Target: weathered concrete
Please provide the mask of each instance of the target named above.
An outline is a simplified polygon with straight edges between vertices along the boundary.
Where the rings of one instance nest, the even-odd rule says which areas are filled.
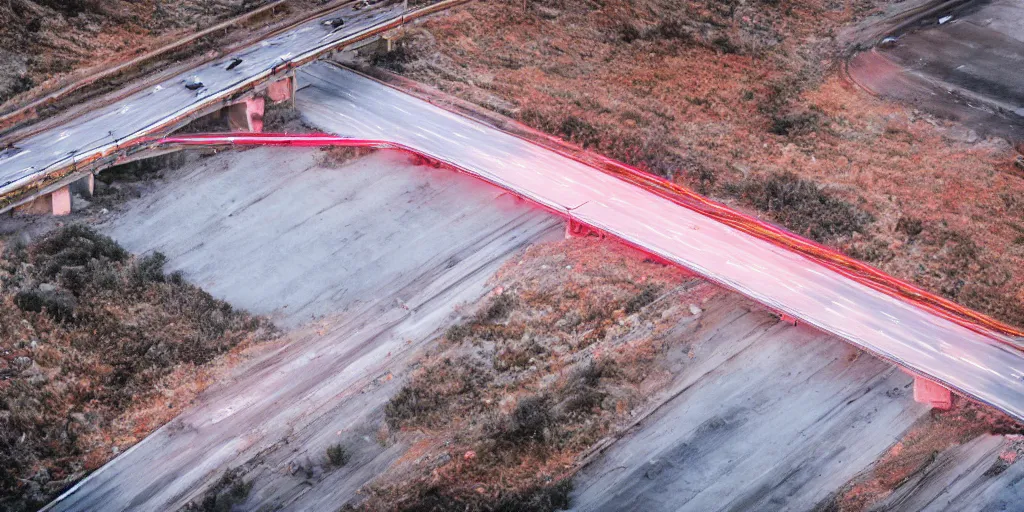
[[[856,55],[848,64],[849,75],[859,84],[876,94],[907,102],[936,115],[961,122],[976,131],[967,136],[968,140],[989,135],[1001,136],[1016,141],[1024,140],[1024,84],[1020,71],[1024,66],[1024,37],[1020,29],[1024,24],[1024,0],[999,0],[967,3],[952,11],[936,13],[920,21],[918,26],[885,45]]]
[[[487,277],[519,247],[543,237],[561,237],[560,223],[472,179],[426,166],[408,169],[406,156],[382,152],[346,165],[317,166],[318,150],[260,149],[225,153],[172,173],[161,190],[136,201],[103,229],[134,251],[161,250],[170,256],[169,267],[236,305],[270,315],[282,325],[296,330],[293,343],[239,371],[234,380],[210,391],[202,401],[91,479],[58,509],[166,509],[192,498],[225,469],[238,466],[255,485],[246,507],[278,506],[288,510],[336,509],[404,452],[404,446],[380,446],[373,436],[385,402],[399,385],[391,376],[410,362],[449,321],[457,304],[482,296]],[[674,375],[668,402],[582,473],[576,495],[578,510],[809,509],[871,463],[927,408],[912,402],[910,376],[810,328],[784,326],[769,312],[736,295],[727,295],[667,334],[692,340],[688,351],[666,354]],[[339,441],[350,447],[355,459],[345,468],[329,471],[322,460],[325,447]]]
[[[30,215],[47,215],[52,214],[53,210],[51,194],[46,194],[35,198],[31,201],[22,204],[15,207],[13,211],[14,213]]]
[[[274,103],[279,103],[293,99],[296,86],[296,80],[294,76],[291,76],[277,81],[270,84],[267,89],[266,94],[269,100]]]
[[[669,396],[679,393],[577,476],[573,510],[715,511],[720,510],[808,510],[844,485],[848,480],[873,463],[926,409],[911,400],[911,378],[887,363],[861,353],[837,339],[803,326],[794,327],[781,322],[769,311],[733,294],[706,304],[699,317],[667,334],[692,340],[686,353],[665,355],[673,361],[676,369]]]
[[[267,503],[288,510],[335,510],[404,451],[404,446],[382,446],[374,439],[384,404],[399,384],[388,373],[402,368],[444,328],[460,303],[476,300],[488,290],[486,282],[495,270],[522,247],[541,238],[561,236],[561,222],[476,181],[452,172],[410,166],[402,153],[381,152],[341,165],[318,165],[324,154],[315,150],[264,149],[223,153],[167,174],[168,183],[128,205],[128,210],[100,228],[134,252],[160,250],[169,256],[168,266],[232,304],[272,316],[280,325],[294,329],[288,345],[238,371],[233,380],[207,392],[198,404],[88,479],[79,490],[54,507],[59,510],[172,510],[197,495],[227,468],[242,467],[246,479],[255,482],[247,510]],[[325,462],[325,447],[342,442],[354,455],[346,467],[332,470]]]
[[[56,216],[64,216],[70,214],[72,210],[70,189],[69,186],[64,186],[50,194],[51,200],[52,214]]]
[[[914,398],[916,402],[928,405],[933,408],[944,410],[949,410],[952,406],[952,394],[949,389],[929,379],[914,375]]]
[[[92,197],[95,191],[95,175],[90,173],[81,179],[70,184],[72,194],[79,194],[85,197]]]
[[[795,250],[802,242],[773,241],[758,235],[754,218],[739,222],[747,227],[740,229],[682,201],[678,202],[596,170],[587,164],[455,114],[337,67],[317,63],[303,70],[302,78],[311,82],[297,102],[310,124],[351,137],[391,141],[452,165],[552,210],[659,256],[810,325],[841,337],[854,345],[928,377],[1018,418],[1024,418],[1024,382],[1018,378],[1022,358],[1016,337],[985,329],[952,314],[938,314],[901,290],[894,280],[880,288],[804,251]]]
[[[247,98],[244,100],[226,107],[226,114],[228,125],[228,129],[232,131],[245,131],[254,133],[258,133],[262,132],[263,126],[263,118],[265,102],[264,98],[256,96]]]
[[[64,186],[48,194],[42,194],[32,200],[19,205],[12,209],[14,213],[25,215],[43,215],[66,216],[80,209],[73,196],[78,195],[85,197],[92,197],[95,188],[94,175],[90,173],[81,179]]]
[[[937,454],[936,459],[923,470],[914,474],[890,496],[871,510],[878,511],[965,512],[984,511],[1018,511],[1024,503],[1024,464],[1018,463],[1009,465],[999,459],[1010,449],[1010,442],[1001,436],[984,435],[957,447]]]

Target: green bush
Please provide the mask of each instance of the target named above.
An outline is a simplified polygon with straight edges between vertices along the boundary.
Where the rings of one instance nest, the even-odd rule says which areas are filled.
[[[409,39],[404,39],[397,41],[390,52],[382,52],[373,56],[371,63],[375,66],[380,67],[398,73],[403,73],[407,64],[417,61],[418,56],[410,47]]]
[[[472,330],[470,326],[466,324],[456,324],[448,328],[445,333],[445,338],[452,342],[459,342],[472,334]]]
[[[588,412],[599,406],[607,394],[599,388],[600,378],[610,376],[615,374],[613,363],[609,361],[604,361],[597,363],[591,361],[575,370],[569,377],[560,392],[563,410],[567,413],[571,414]]]
[[[129,253],[110,238],[98,233],[90,227],[75,224],[59,230],[48,236],[36,244],[31,251],[31,262],[41,269],[44,277],[51,278],[57,276],[64,267],[82,267],[88,265],[92,259],[119,262],[127,259]]]
[[[514,445],[526,442],[545,442],[545,431],[553,422],[553,416],[551,412],[551,400],[545,395],[533,395],[521,398],[513,411],[498,428],[495,438],[508,444]]]
[[[352,457],[345,448],[340,444],[331,444],[326,450],[327,461],[334,467],[340,467],[346,465]]]
[[[479,314],[478,321],[483,322],[493,322],[507,316],[513,309],[518,299],[513,292],[506,291],[493,298],[486,309]]]
[[[821,121],[820,115],[812,111],[788,111],[773,114],[771,117],[772,124],[770,130],[773,134],[784,136],[794,136],[808,134],[816,131],[820,125]]]
[[[164,268],[167,258],[162,252],[155,252],[140,259],[134,266],[132,272],[132,278],[136,285],[144,285],[148,283],[159,283],[165,281]]]
[[[117,182],[131,183],[136,182],[142,182],[162,177],[163,171],[178,169],[186,163],[187,158],[184,150],[153,157],[145,158],[122,164],[112,166],[104,170],[96,178],[106,184]],[[219,125],[223,122],[218,116],[206,116],[190,123],[178,133],[188,133],[194,130],[203,131],[213,131],[221,129]],[[113,189],[107,189],[107,194],[115,193]]]
[[[388,403],[385,408],[385,421],[392,429],[398,429],[407,422],[414,420],[431,411],[435,410],[445,402],[439,395],[420,388],[413,382],[401,389]]]
[[[627,21],[618,27],[618,36],[620,40],[628,44],[642,38],[642,35],[639,29],[632,23]]]
[[[560,134],[567,139],[580,145],[586,148],[590,148],[596,146],[600,141],[600,137],[598,129],[593,125],[586,121],[574,115],[570,115],[563,120],[559,129]]]
[[[648,38],[655,38],[688,42],[693,42],[693,36],[689,28],[681,21],[677,19],[666,19],[657,25],[648,36]]]
[[[233,469],[225,472],[219,480],[212,487],[208,489],[199,503],[190,502],[181,508],[182,512],[229,512],[246,501],[254,484],[242,479],[239,469]]]
[[[920,219],[904,216],[897,221],[896,228],[897,231],[902,232],[912,239],[921,234],[924,230],[924,224]]]

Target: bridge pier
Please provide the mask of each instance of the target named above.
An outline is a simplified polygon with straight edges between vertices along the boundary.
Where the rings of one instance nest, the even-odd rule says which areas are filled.
[[[227,107],[227,117],[229,130],[234,131],[244,131],[252,133],[260,133],[263,129],[263,118],[265,102],[263,97],[255,96],[231,105]]]
[[[48,194],[42,195],[30,201],[17,206],[13,210],[13,212],[32,215],[44,215],[49,213],[55,216],[64,216],[71,213],[71,201],[70,184]]]
[[[268,99],[274,103],[281,103],[290,100],[294,103],[295,93],[297,89],[297,81],[295,76],[293,75],[274,82],[269,85],[266,92]]]
[[[92,197],[95,187],[95,175],[89,172],[87,175],[78,180],[63,186],[49,193],[40,195],[29,201],[14,207],[12,213],[35,215],[51,214],[55,216],[67,216],[73,211],[73,204],[72,197],[74,193],[86,197]]]
[[[952,407],[952,394],[950,390],[938,383],[926,378],[914,374],[914,400],[919,403],[930,405],[933,409],[948,410]]]
[[[51,193],[51,200],[52,214],[56,216],[62,216],[69,215],[72,210],[70,187],[70,185],[67,185]]]

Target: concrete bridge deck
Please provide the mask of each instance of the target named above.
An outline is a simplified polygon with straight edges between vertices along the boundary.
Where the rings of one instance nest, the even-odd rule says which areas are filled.
[[[315,19],[283,34],[261,42],[220,60],[167,80],[151,88],[79,117],[56,129],[49,129],[18,141],[2,141],[5,147],[0,150],[0,213],[37,196],[58,190],[75,179],[87,176],[84,169],[108,166],[143,137],[170,132],[197,116],[240,102],[256,90],[270,87],[276,82],[291,78],[296,68],[324,55],[464,0],[449,0],[419,9],[406,9],[403,2],[377,1],[371,2],[354,2],[322,18]],[[326,21],[344,19],[344,24],[335,28]]]

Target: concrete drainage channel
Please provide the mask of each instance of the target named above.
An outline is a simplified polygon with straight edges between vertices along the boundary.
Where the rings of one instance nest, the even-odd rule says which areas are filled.
[[[992,135],[1019,142],[1024,140],[1024,95],[1017,70],[1023,65],[1024,43],[1018,29],[1024,21],[1024,2],[1012,0],[1001,2],[927,2],[924,9],[899,25],[885,28],[889,31],[874,35],[876,39],[863,42],[869,48],[851,57],[846,64],[847,73],[854,82],[874,94],[913,104],[942,118],[956,120],[966,126],[953,135],[971,143]]]
[[[255,484],[249,505],[276,504],[292,510],[335,508],[356,496],[355,492],[403,454],[402,443],[386,448],[372,440],[389,397],[398,390],[399,379],[373,386],[376,379],[411,364],[454,317],[457,306],[475,301],[488,292],[487,281],[506,260],[530,244],[560,237],[563,228],[557,219],[522,205],[494,190],[459,175],[425,173],[400,154],[378,153],[340,164],[322,164],[319,150],[283,151],[259,150],[223,153],[168,172],[158,190],[125,204],[125,210],[100,223],[100,229],[137,254],[158,250],[169,256],[168,270],[181,270],[186,278],[237,306],[271,317],[286,333],[287,345],[249,364],[250,369],[208,392],[200,403],[85,480],[77,489],[49,507],[53,510],[172,510],[199,496],[227,468],[243,468],[243,478]],[[312,479],[283,470],[319,460],[327,446],[344,440],[354,460],[339,472],[317,470]]]

